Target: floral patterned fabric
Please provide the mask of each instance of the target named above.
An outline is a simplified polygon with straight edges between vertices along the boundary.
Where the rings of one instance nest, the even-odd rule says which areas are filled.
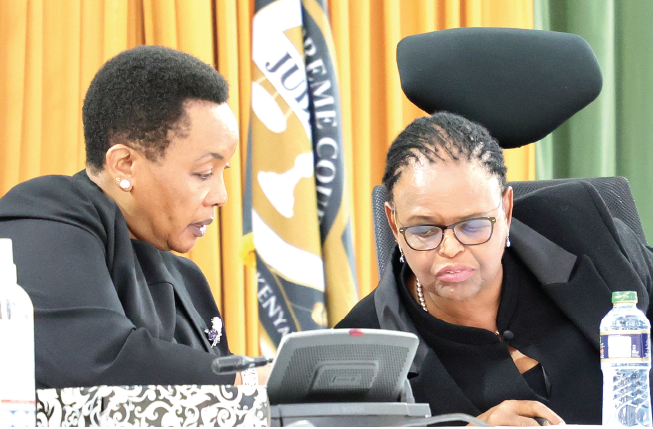
[[[148,386],[99,386],[87,388],[43,389],[37,391],[37,425],[64,427],[151,426],[164,427],[177,426],[264,427],[269,426],[269,404],[265,387],[261,386],[249,386],[187,385],[171,386],[152,385]]]

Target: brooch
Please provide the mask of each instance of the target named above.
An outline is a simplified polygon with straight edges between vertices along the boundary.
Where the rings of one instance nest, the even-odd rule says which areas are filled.
[[[212,329],[205,329],[204,332],[207,333],[209,341],[211,342],[211,347],[215,347],[220,341],[222,334],[223,322],[219,317],[215,317],[211,320],[212,324]]]

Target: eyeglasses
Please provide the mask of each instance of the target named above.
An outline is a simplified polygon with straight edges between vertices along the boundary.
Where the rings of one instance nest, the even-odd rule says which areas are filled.
[[[496,223],[496,217],[479,217],[460,221],[447,226],[441,225],[425,224],[413,225],[399,228],[399,232],[403,235],[408,246],[414,250],[419,251],[425,251],[435,249],[440,246],[444,238],[444,230],[451,229],[456,239],[463,245],[479,245],[488,242],[492,236],[494,224]]]

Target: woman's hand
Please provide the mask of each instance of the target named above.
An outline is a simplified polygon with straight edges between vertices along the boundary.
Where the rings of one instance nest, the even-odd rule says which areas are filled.
[[[556,413],[538,401],[514,400],[507,400],[481,414],[477,418],[494,426],[537,426],[541,425],[534,419],[537,417],[545,419],[552,425],[566,424]]]
[[[258,376],[258,381],[260,385],[265,385],[269,376],[271,369],[272,365],[271,364],[267,364],[267,365],[260,367],[257,368]]]
[[[271,368],[271,364],[264,365],[266,366],[256,368],[257,375],[258,379],[258,385],[266,385],[267,381]],[[235,380],[233,385],[236,386],[243,384],[242,376],[240,372],[236,372]]]

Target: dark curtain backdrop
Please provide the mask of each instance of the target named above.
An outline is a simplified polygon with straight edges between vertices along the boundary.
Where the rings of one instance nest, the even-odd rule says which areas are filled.
[[[648,240],[653,243],[653,123],[653,26],[650,21],[653,16],[653,0],[534,0],[534,28],[567,32],[580,35],[591,45],[601,66],[604,81],[602,93],[595,101],[542,141],[536,144],[536,174],[538,179],[624,175],[629,180]]]

